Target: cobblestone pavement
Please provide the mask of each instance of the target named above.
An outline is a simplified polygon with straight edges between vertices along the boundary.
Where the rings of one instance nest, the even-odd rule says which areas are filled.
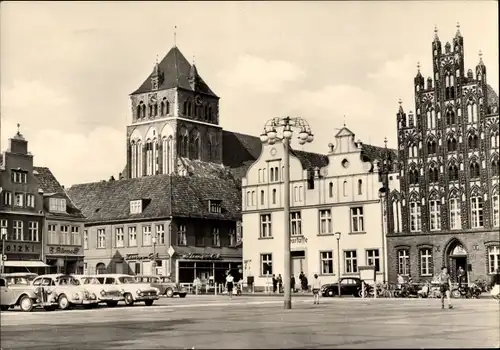
[[[497,347],[500,343],[498,329],[500,314],[498,301],[490,299],[469,300],[465,299],[454,300],[454,308],[441,310],[439,299],[366,299],[351,298],[339,299],[322,299],[321,305],[313,305],[309,298],[295,298],[292,310],[283,310],[283,301],[274,297],[239,297],[229,301],[226,297],[192,296],[185,299],[164,299],[151,307],[141,306],[64,311],[23,313],[19,311],[1,312],[1,349],[152,349],[261,348],[284,348],[307,349],[332,348],[361,348],[490,347]]]

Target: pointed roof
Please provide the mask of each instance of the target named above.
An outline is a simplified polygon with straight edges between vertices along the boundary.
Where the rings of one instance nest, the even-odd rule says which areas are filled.
[[[349,129],[345,126],[343,126],[335,136],[336,138],[341,137],[351,136],[355,136],[355,134]]]
[[[192,66],[180,51],[177,46],[173,46],[170,50],[158,65],[158,72],[163,75],[163,80],[159,86],[158,90],[177,88],[193,91],[192,84],[190,84],[190,77]],[[218,97],[208,86],[198,74],[197,70],[195,69],[197,76],[196,92]],[[138,89],[133,92],[132,95],[152,91],[151,86],[151,79],[154,74],[155,69],[145,80]]]

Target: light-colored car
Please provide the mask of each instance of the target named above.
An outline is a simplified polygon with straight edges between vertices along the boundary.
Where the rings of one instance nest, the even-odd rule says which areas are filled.
[[[116,284],[102,284],[97,278],[92,276],[76,275],[71,275],[80,282],[81,285],[85,287],[88,291],[96,294],[99,301],[100,302],[106,303],[109,307],[113,307],[117,306],[119,301],[123,301],[124,298],[120,289]]]
[[[30,272],[16,272],[14,273],[6,273],[2,275],[2,277],[6,278],[8,284],[11,285],[15,284],[16,285],[30,285],[33,280],[37,277],[38,277],[38,274]]]
[[[34,279],[32,285],[36,287],[40,286],[45,287],[49,287],[55,291],[58,305],[61,310],[65,310],[77,305],[82,305],[86,308],[91,308],[97,306],[99,302],[96,294],[87,290],[84,285],[82,286],[79,281],[70,275],[60,274],[48,274],[46,275],[42,275]]]
[[[184,288],[172,281],[169,277],[165,276],[155,276],[135,275],[136,281],[150,284],[151,286],[160,289],[160,295],[165,295],[170,298],[177,296],[181,298],[185,298],[188,292]]]
[[[131,306],[136,302],[144,302],[148,306],[153,305],[154,301],[159,299],[159,289],[151,286],[147,283],[140,283],[136,281],[134,276],[122,274],[100,274],[95,276],[102,284],[111,285],[117,285],[120,289],[124,298],[125,303],[127,306]]]
[[[25,312],[30,312],[35,307],[42,307],[49,311],[55,310],[57,306],[56,296],[53,290],[49,288],[34,288],[24,279],[25,283],[11,284],[8,283],[9,278],[5,278],[5,276],[0,276],[0,307],[1,311],[5,311],[16,306],[20,306],[21,310]]]

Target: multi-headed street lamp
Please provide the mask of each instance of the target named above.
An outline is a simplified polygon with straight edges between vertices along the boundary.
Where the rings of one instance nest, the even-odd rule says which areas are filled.
[[[293,135],[293,129],[298,131],[299,144],[303,144],[313,142],[314,138],[309,125],[305,120],[299,117],[276,117],[267,121],[264,127],[264,131],[261,135],[260,138],[263,143],[274,144],[277,142],[282,142],[284,147],[284,172],[283,176],[284,188],[284,256],[284,271],[283,275],[284,291],[284,309],[291,309],[291,264],[290,219],[290,169],[289,165],[290,155],[290,141]]]

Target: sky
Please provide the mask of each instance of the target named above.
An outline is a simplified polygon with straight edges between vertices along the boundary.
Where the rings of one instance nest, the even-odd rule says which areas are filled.
[[[465,67],[474,69],[479,61],[478,51],[482,50],[489,84],[498,92],[498,6],[496,1],[482,1],[278,2],[5,2],[0,3],[0,72],[1,150],[5,150],[19,123],[21,132],[27,140],[36,165],[49,167],[63,185],[106,180],[122,171],[126,162],[126,127],[132,120],[129,94],[135,90],[151,72],[157,56],[161,59],[174,44],[174,25],[177,46],[190,61],[194,59],[200,74],[220,99],[220,122],[225,130],[259,135],[268,119],[278,116],[300,116],[308,121],[315,136],[315,141],[300,148],[308,151],[326,153],[338,130],[345,123],[362,142],[383,146],[385,136],[390,147],[396,147],[396,115],[400,97],[406,111],[414,110],[413,81],[419,61],[424,78],[432,75],[431,46],[436,25],[443,45],[455,36],[457,21],[464,39]]]

